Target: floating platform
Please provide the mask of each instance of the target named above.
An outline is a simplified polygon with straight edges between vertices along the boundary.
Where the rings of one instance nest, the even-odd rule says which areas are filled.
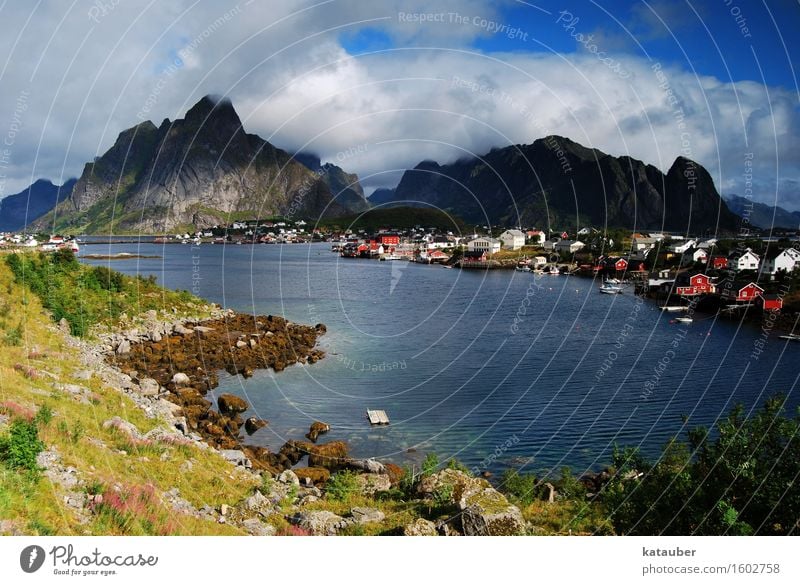
[[[369,421],[371,425],[389,425],[389,418],[384,410],[367,410],[366,413]]]

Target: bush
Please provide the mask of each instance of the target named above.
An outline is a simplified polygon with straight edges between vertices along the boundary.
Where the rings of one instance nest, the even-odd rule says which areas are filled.
[[[37,427],[35,422],[18,419],[12,421],[8,435],[0,437],[0,461],[10,468],[32,471],[38,471],[38,466],[36,460],[38,455],[44,448],[44,444],[39,440]]]
[[[422,466],[421,473],[422,477],[427,477],[431,475],[436,471],[439,466],[439,461],[438,456],[434,453],[428,453],[423,461]]]
[[[541,499],[543,492],[543,488],[540,482],[535,475],[531,473],[521,474],[515,469],[508,469],[503,473],[501,487],[503,492],[512,496],[513,499],[524,506],[528,506],[535,501]]]
[[[23,326],[21,320],[16,327],[6,332],[4,343],[8,346],[18,346],[21,344],[23,336]]]
[[[352,495],[358,491],[358,485],[357,476],[354,472],[345,470],[338,472],[332,476],[325,486],[326,492],[326,496],[330,499],[336,501],[345,501]]]
[[[796,533],[800,526],[800,490],[791,489],[800,473],[800,415],[789,418],[784,415],[784,398],[776,396],[766,401],[762,409],[748,418],[744,416],[744,409],[739,405],[718,425],[713,440],[711,432],[704,428],[693,429],[688,435],[688,442],[673,440],[666,445],[660,459],[653,464],[631,451],[615,452],[617,472],[604,491],[603,499],[617,531],[628,534],[702,535],[751,534],[783,535]]]

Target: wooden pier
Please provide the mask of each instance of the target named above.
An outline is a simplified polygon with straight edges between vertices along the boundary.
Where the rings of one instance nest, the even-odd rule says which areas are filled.
[[[366,414],[369,421],[371,425],[389,425],[389,418],[384,410],[367,410]]]

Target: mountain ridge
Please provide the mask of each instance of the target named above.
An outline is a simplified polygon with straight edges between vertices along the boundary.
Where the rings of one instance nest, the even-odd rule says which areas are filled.
[[[78,179],[72,178],[57,186],[48,179],[39,179],[18,193],[7,196],[0,200],[0,231],[20,231],[43,215],[52,210],[59,201],[68,197]]]
[[[299,218],[323,213],[334,216],[353,212],[366,202],[360,189],[351,188],[341,199],[332,194],[332,179],[344,174],[332,169],[319,176],[289,154],[256,135],[246,133],[231,101],[205,96],[188,110],[184,118],[171,121],[166,119],[157,127],[150,120],[121,131],[113,146],[94,162],[87,163],[70,196],[37,224],[42,225],[48,222],[60,231],[94,233],[127,231],[157,233],[188,227],[202,228],[225,223],[228,219],[244,216],[290,215]],[[350,176],[349,183],[358,184],[358,176]]]
[[[708,172],[699,164],[685,157],[677,157],[666,174],[654,166],[628,156],[616,157],[559,136],[547,136],[527,145],[514,145],[490,150],[486,155],[442,165],[435,161],[423,161],[414,168],[406,171],[393,193],[382,192],[379,199],[382,204],[400,204],[404,201],[418,201],[435,206],[475,223],[501,225],[582,226],[586,225],[695,232],[736,230],[741,219],[730,211],[718,193]]]

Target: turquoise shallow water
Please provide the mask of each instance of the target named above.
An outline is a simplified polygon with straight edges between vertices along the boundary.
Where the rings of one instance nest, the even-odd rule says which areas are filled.
[[[568,465],[577,471],[606,465],[613,444],[638,445],[648,454],[657,454],[666,439],[686,431],[681,415],[689,416],[688,426],[712,424],[738,401],[751,408],[776,391],[788,394],[794,407],[800,366],[800,344],[788,344],[772,334],[758,360],[751,357],[759,328],[702,315],[689,326],[669,322],[673,318],[631,294],[599,295],[596,281],[579,277],[538,277],[526,273],[467,271],[406,263],[340,259],[324,244],[276,246],[116,244],[84,246],[81,253],[136,252],[161,258],[85,262],[109,265],[126,273],[155,274],[165,286],[189,290],[238,311],[280,315],[302,323],[325,323],[329,331],[321,340],[328,357],[314,365],[293,367],[281,373],[262,371],[249,380],[223,375],[216,393],[233,392],[246,398],[257,415],[272,422],[251,440],[277,449],[288,438],[302,438],[312,420],[324,420],[333,426],[326,439],[347,439],[354,454],[408,462],[433,449],[442,458],[455,457],[478,470],[511,467],[545,471]],[[393,424],[371,429],[364,418],[366,408],[386,409]]]

